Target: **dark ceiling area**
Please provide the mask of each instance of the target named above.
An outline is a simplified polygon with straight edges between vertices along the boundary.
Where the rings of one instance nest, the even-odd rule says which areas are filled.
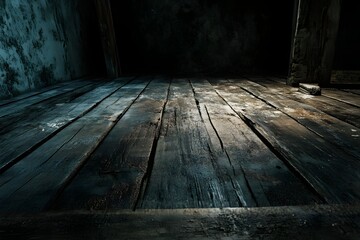
[[[265,0],[245,1],[228,0],[224,1],[202,0],[187,0],[181,1],[161,0],[157,1],[147,0],[112,0],[111,2],[122,70],[125,73],[173,73],[177,74],[188,73],[210,73],[230,74],[255,72],[260,73],[286,73],[288,69],[292,22],[293,1],[269,1]]]

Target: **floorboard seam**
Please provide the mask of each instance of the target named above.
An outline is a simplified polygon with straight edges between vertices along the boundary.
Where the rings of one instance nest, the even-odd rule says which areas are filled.
[[[244,122],[259,138],[268,148],[268,149],[276,155],[288,168],[288,169],[304,183],[306,187],[320,199],[322,203],[327,203],[326,199],[322,196],[310,182],[295,168],[280,151],[278,151],[276,147],[272,145],[270,141],[268,141],[266,137],[255,127],[256,123],[252,122],[251,120],[241,113],[237,112],[220,94],[217,90],[215,90],[218,96],[222,98],[226,103]]]
[[[12,131],[13,130],[17,127],[16,124],[21,124],[23,114],[24,114],[21,110],[20,112],[16,112],[12,114],[3,117],[8,119],[1,119],[2,129],[0,134],[5,134]],[[64,102],[68,103],[82,96],[83,95],[88,93],[96,88],[101,83],[91,83],[93,84],[88,84],[84,86],[69,92],[67,93],[71,94],[71,93],[81,89],[82,88],[90,88],[85,91],[80,93],[78,93],[73,96],[69,96],[69,98]],[[50,106],[46,111],[50,111],[55,109],[55,107],[54,106]],[[36,118],[43,115],[44,114],[46,114],[46,112],[40,112],[35,118]],[[32,117],[25,119],[28,120],[33,120],[34,118],[34,117],[30,116]],[[37,103],[35,104],[28,107],[30,108],[39,103]],[[92,85],[92,87],[88,87]],[[35,107],[35,111],[37,110]],[[53,104],[56,105],[56,104],[57,103]],[[5,122],[5,124],[2,123]]]
[[[234,177],[236,176],[236,172],[229,155],[220,136],[218,131],[214,125],[207,107],[204,103],[204,105],[205,111],[207,115],[209,122],[215,133],[219,141],[221,146],[221,150],[224,152],[231,167],[232,168],[233,176]],[[242,166],[241,167],[240,165],[242,174],[249,192],[257,207],[259,205],[254,193],[251,188],[249,182],[247,178],[244,170]],[[197,94],[195,89],[191,81],[188,82],[190,83],[198,109],[199,112],[202,120],[204,123],[204,120],[202,116],[199,102],[197,98],[196,97]],[[238,200],[239,206],[246,206],[247,204],[245,200],[241,198],[238,194],[236,194]],[[231,181],[231,184],[235,192],[238,193],[233,179],[230,175],[229,177]],[[211,149],[209,145],[208,144],[209,150],[210,151],[212,155],[213,154]],[[209,136],[209,133],[205,125],[205,128]],[[212,159],[212,164],[214,165],[213,160]],[[216,170],[215,165],[214,167]]]
[[[281,112],[290,118],[294,120],[298,123],[303,126],[310,131],[322,138],[323,138],[323,136],[310,128],[303,124],[295,118],[290,115],[274,105],[272,103],[265,99],[260,97],[243,87],[239,86],[240,88],[248,93],[258,99],[275,109]],[[327,113],[322,112],[325,114]]]
[[[88,83],[77,87],[74,89],[60,93],[54,96],[50,96],[44,99],[40,100],[37,102],[33,103],[26,107],[26,108],[31,107],[35,105],[37,105],[47,101],[51,101],[66,94],[68,94],[77,90],[83,87],[89,86],[90,85],[95,83]],[[0,116],[0,119],[3,118],[10,116],[13,114],[15,114],[24,110],[25,109],[19,109],[19,112],[17,109],[15,112],[11,112]]]
[[[4,165],[0,167],[0,174],[4,173],[4,172],[10,168],[22,159],[27,156],[38,148],[42,145],[61,131],[77,120],[85,115],[97,107],[98,105],[124,86],[131,82],[134,79],[132,79],[127,82],[109,94],[100,101],[96,103],[82,114],[78,116],[71,120],[70,121],[54,131],[54,132],[45,137],[45,138],[34,145],[27,150]]]
[[[50,210],[59,197],[65,189],[71,182],[86,163],[87,161],[94,152],[99,146],[101,143],[111,131],[114,127],[126,113],[130,108],[139,98],[152,81],[152,78],[137,96],[124,110],[117,118],[113,123],[100,138],[96,144],[87,152],[85,157],[84,158],[75,168],[64,180],[60,185],[53,197],[51,197],[49,201],[47,203],[44,208],[44,211]],[[136,78],[133,78],[123,85],[116,90],[110,95],[107,98],[126,85]]]
[[[211,118],[210,114],[209,114],[207,106],[204,103],[204,107],[208,117],[210,124],[215,132],[216,135],[220,143],[222,151],[225,151],[224,145],[222,140],[219,134],[212,121]]]
[[[349,124],[357,128],[359,128],[359,126],[356,126],[352,121],[346,120],[348,119],[341,118],[335,114],[334,114],[327,112],[322,111],[324,110],[318,109],[317,107],[313,107],[320,111],[339,120]],[[279,87],[279,88],[290,87],[284,83],[282,83],[273,79],[265,78],[269,80]],[[310,105],[306,102],[300,100],[296,97],[294,98],[289,98],[291,99],[307,105],[312,106],[310,103]],[[265,87],[268,88],[267,84],[264,85],[260,83],[247,78],[248,80]],[[340,102],[344,104],[348,104],[348,103],[341,101],[336,101]],[[335,100],[337,99],[330,98],[326,97],[329,99]],[[284,96],[285,95],[281,93],[281,95],[282,95]],[[359,95],[357,94],[356,94],[354,95]],[[324,95],[323,97],[325,97]],[[319,102],[318,100],[317,102]],[[320,102],[322,102],[321,100]],[[328,102],[327,104],[329,104]],[[331,103],[330,105],[332,105]]]
[[[209,121],[217,136],[220,142],[222,149],[222,150],[225,154],[231,167],[233,171],[233,175],[236,176],[236,174],[235,169],[233,165],[230,157],[226,149],[220,136],[211,119],[211,117],[205,104],[205,109],[208,116]],[[244,170],[242,166],[240,164],[241,171],[243,175],[246,185],[253,199],[256,204],[256,206],[259,206],[258,202],[252,189],[247,178]],[[232,185],[234,189],[235,191],[236,189],[236,188],[232,178],[230,178],[231,180]],[[243,205],[244,205],[239,196],[237,196],[240,204]]]
[[[356,108],[360,108],[358,105],[351,103],[347,101],[342,100],[335,97],[330,96],[325,93],[325,95],[323,92],[322,96],[323,96],[330,99],[336,100],[336,101],[344,103]]]
[[[355,92],[350,89],[340,89],[338,88],[337,90],[344,92],[350,93],[354,95],[359,96],[360,95],[360,91],[359,93]]]
[[[79,82],[87,79],[83,79],[81,80],[74,81],[70,81],[63,83],[61,83],[58,85],[53,86],[48,89],[44,90],[41,90],[36,93],[33,94],[29,93],[30,95],[23,98],[12,100],[10,98],[8,102],[4,102],[0,103],[0,107],[6,106],[6,105],[10,104],[27,99],[44,93],[48,91],[54,90],[63,87],[65,87],[74,83]],[[5,99],[4,101],[6,101]]]
[[[133,211],[135,211],[141,199],[145,194],[147,190],[148,182],[151,176],[152,170],[154,165],[157,147],[158,142],[161,135],[161,129],[163,124],[163,120],[166,107],[169,100],[170,92],[170,88],[172,83],[172,79],[170,79],[169,85],[167,90],[166,99],[163,105],[157,127],[155,135],[153,141],[150,153],[148,162],[148,166],[146,167],[146,171],[141,181],[138,194],[137,193],[136,199],[132,207],[131,207]]]
[[[249,90],[244,87],[239,86],[240,88],[253,96],[258,99],[262,101],[273,108],[281,112],[301,125],[324,140],[325,141],[337,148],[340,152],[341,151],[345,152],[355,157],[357,156],[352,153],[347,151],[346,151],[337,146],[336,143],[334,146],[333,144],[330,140],[311,128],[304,124],[300,121],[290,115],[281,109],[282,108],[277,107],[267,100],[255,94]],[[317,110],[326,115],[331,116],[331,115],[324,112],[316,108],[316,110]],[[344,122],[343,120],[336,118],[337,119]]]

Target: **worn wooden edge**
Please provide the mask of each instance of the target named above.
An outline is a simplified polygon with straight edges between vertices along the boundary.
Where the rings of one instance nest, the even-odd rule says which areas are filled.
[[[257,239],[360,239],[360,205],[308,205],[306,206],[268,207],[252,208],[245,208],[167,209],[121,210],[105,211],[81,211],[59,212],[49,212],[32,215],[10,215],[0,217],[0,237],[6,239],[16,239],[20,237],[24,239],[45,239],[49,237],[55,239],[160,239]]]
[[[252,81],[263,86],[268,87],[268,88],[272,86],[276,88],[277,93],[283,96],[288,97],[291,99],[299,102],[313,107],[329,115],[338,119],[354,126],[355,127],[360,128],[358,121],[358,108],[350,105],[347,103],[323,96],[314,97],[309,95],[310,98],[304,97],[307,95],[303,94],[298,95],[294,92],[298,92],[298,89],[290,86],[286,86],[285,84],[281,84],[275,81],[266,81],[270,78],[262,79],[258,79],[261,81],[256,81],[252,78],[248,80]],[[326,92],[326,87],[322,89]]]
[[[2,106],[1,107],[0,118],[3,119],[4,117],[8,117],[19,112],[20,112],[29,107],[44,103],[49,102],[60,97],[62,97],[83,87],[87,86],[94,83],[83,81],[77,81],[76,83],[67,85],[62,87],[50,90],[37,95],[35,95],[26,99]]]
[[[324,89],[323,96],[349,105],[356,108],[360,108],[360,105],[359,96],[355,94],[338,90],[339,89],[335,89],[327,88],[329,89]]]
[[[141,95],[153,79],[145,80],[141,88],[135,86],[136,92],[135,96],[129,98],[125,101],[118,101],[125,98],[127,94],[119,94],[120,89],[126,88],[121,86],[104,101],[109,100],[113,94],[117,94],[113,100],[106,104],[116,105],[112,101],[117,101],[117,112],[108,119],[105,118],[94,124],[91,123],[95,116],[103,116],[104,108],[107,109],[109,105],[105,106],[101,106],[97,105],[97,109],[101,112],[88,112],[89,115],[81,116],[81,121],[77,120],[74,125],[68,125],[73,132],[76,131],[74,135],[67,140],[64,145],[61,141],[55,153],[48,156],[48,160],[40,164],[42,173],[42,183],[31,181],[37,177],[30,179],[28,182],[11,194],[11,198],[17,199],[8,206],[4,205],[6,211],[11,212],[11,207],[22,209],[16,211],[29,211],[36,212],[49,207],[54,200],[72,180],[80,170],[93,152],[106,137],[118,121],[122,118],[132,105]],[[98,124],[105,128],[99,130],[95,138],[88,142],[85,149],[81,149],[81,144],[76,145],[83,153],[77,154],[72,153],[72,162],[70,163],[65,159],[70,159],[64,153],[63,149],[70,145],[75,146],[76,139],[83,128],[87,127],[97,128]],[[31,200],[25,206],[22,202],[16,203],[23,194],[27,194]],[[33,168],[25,167],[28,176],[34,176],[38,174]],[[62,161],[63,167],[58,167],[56,173],[54,165],[52,165]],[[23,162],[30,159],[34,156],[28,155],[26,160],[21,159],[19,164],[26,164]],[[88,134],[95,134],[89,130],[81,137],[87,139]],[[75,147],[67,149],[69,151],[76,151]],[[80,129],[74,127],[75,124],[81,125]],[[21,175],[16,177],[21,180]],[[1,185],[3,191],[5,185]],[[47,194],[41,194],[43,190]],[[35,150],[40,152],[39,147]],[[19,194],[19,191],[25,191]],[[53,161],[49,161],[52,157]],[[47,184],[43,184],[44,180]],[[102,126],[103,122],[106,125]],[[36,162],[33,160],[33,164]]]
[[[299,91],[306,94],[315,95],[321,95],[321,89],[318,85],[314,84],[308,84],[300,83],[299,86]]]
[[[32,90],[31,91],[22,93],[13,97],[0,99],[0,106],[4,106],[10,104],[20,101],[25,100],[34,96],[42,94],[48,91],[56,89],[70,85],[74,83],[74,82],[89,81],[97,81],[101,79],[97,77],[91,76],[87,77],[77,78],[76,79],[70,80],[65,81],[56,83],[50,86]]]
[[[343,150],[355,156],[360,156],[356,148],[352,148],[355,146],[358,139],[350,137],[350,133],[346,135],[344,129],[352,129],[352,132],[360,131],[354,126],[337,118],[323,112],[319,109],[305,103],[302,103],[290,98],[280,92],[280,96],[274,96],[270,90],[269,92],[266,86],[265,89],[261,89],[263,86],[250,80],[251,85],[249,87],[246,82],[238,84],[242,89],[276,109],[293,119],[325,140],[339,147]],[[317,117],[312,117],[304,119],[303,115],[294,114],[299,110],[304,114],[311,116],[312,114],[316,114]],[[329,125],[329,122],[334,122],[333,124]],[[296,112],[292,110],[297,109]]]
[[[360,89],[340,89],[338,90],[350,93],[357,95],[360,95]]]
[[[60,127],[38,141],[32,142],[32,145],[30,146],[24,151],[20,153],[16,156],[12,158],[9,158],[6,163],[0,163],[0,170],[0,174],[4,172],[18,162],[35,150],[40,146],[50,139],[65,128],[76,121],[77,120],[83,117],[90,112],[96,108],[100,104],[113,94],[125,86],[133,80],[136,78],[129,78],[128,80],[121,84],[112,91],[111,91],[107,94],[106,94],[100,99],[92,105],[76,116],[72,119],[65,123]],[[93,90],[91,90],[81,95],[84,95],[92,91]],[[0,162],[1,162],[1,156],[0,158]]]

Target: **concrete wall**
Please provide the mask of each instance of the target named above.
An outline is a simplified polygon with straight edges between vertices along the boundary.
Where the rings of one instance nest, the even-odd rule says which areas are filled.
[[[19,93],[49,85],[58,82],[77,78],[92,73],[91,68],[95,65],[93,57],[98,57],[98,52],[88,49],[94,47],[97,43],[91,38],[95,35],[96,24],[95,11],[91,1],[87,0],[39,0],[35,1],[17,0],[0,0],[0,98],[4,98],[13,96]]]
[[[284,0],[279,1],[259,0],[246,1],[240,0],[226,0],[222,1],[206,0],[112,0],[113,13],[120,50],[120,61],[124,72],[162,72],[167,71],[177,73],[192,73],[197,72],[214,73],[258,72],[263,71],[282,71],[287,72],[291,39],[292,5],[294,1]]]

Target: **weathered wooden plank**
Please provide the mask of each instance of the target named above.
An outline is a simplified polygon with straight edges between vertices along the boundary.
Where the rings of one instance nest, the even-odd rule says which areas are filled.
[[[305,93],[305,94],[316,95],[321,95],[321,88],[317,85],[319,84],[306,84],[300,83],[299,86],[299,91]]]
[[[216,86],[216,90],[237,113],[243,119],[266,141],[285,158],[288,163],[322,196],[328,203],[358,203],[360,200],[360,172],[353,169],[360,169],[360,163],[358,159],[348,154],[335,146],[325,142],[322,138],[301,125],[293,119],[283,113],[251,95],[237,86],[227,86],[221,84]]]
[[[86,85],[87,84],[89,84],[89,81],[78,81],[78,82],[58,88],[53,89],[30,97],[10,104],[5,105],[0,107],[0,118],[18,112],[22,111],[32,105],[37,104],[41,102],[58,96]]]
[[[298,92],[297,88],[290,87],[285,85],[267,81],[266,80],[256,79],[256,82],[264,86],[268,87],[274,94],[281,95],[299,102],[312,106],[317,109],[339,119],[359,128],[360,128],[360,112],[358,108],[342,102],[329,98],[322,96],[314,96],[308,95]]]
[[[13,97],[8,99],[0,100],[0,106],[2,106],[16,102],[29,98],[33,96],[38,95],[47,91],[51,90],[72,84],[79,81],[89,80],[91,79],[85,78],[84,79],[80,79],[69,81],[63,82],[47,87],[42,88],[37,90],[26,93],[24,93],[15,97]]]
[[[226,156],[222,151],[222,156],[213,153],[212,144],[201,115],[198,109],[191,86],[185,79],[179,79],[174,81],[171,87],[170,92],[169,100],[164,113],[164,118],[156,151],[153,169],[144,196],[139,203],[139,207],[144,208],[180,208],[242,206],[257,206],[244,180],[242,172],[237,172],[238,176],[237,180],[234,184],[243,183],[243,186],[234,186],[229,175],[233,175],[233,171]]]
[[[170,80],[158,78],[152,81],[140,97],[120,120],[104,140],[99,147],[91,156],[84,167],[64,191],[51,206],[52,209],[103,209],[134,208],[145,184],[150,170],[151,171],[154,151],[161,124],[163,111],[167,101],[168,90],[170,85]]]
[[[338,101],[343,102],[356,107],[360,108],[360,96],[355,94],[345,92],[334,89],[323,89],[322,91],[322,95],[326,97],[334,99]],[[359,110],[360,112],[360,109]]]
[[[230,171],[224,173],[232,176],[232,180],[234,186],[241,185],[238,178],[244,173],[246,182],[249,186],[258,206],[264,206],[271,205],[275,206],[284,205],[302,205],[320,202],[316,195],[307,188],[305,184],[298,179],[288,168],[256,135],[236,114],[226,103],[222,98],[218,96],[213,88],[207,80],[193,80],[192,83],[195,92],[195,96],[199,104],[208,132],[214,131],[216,134],[210,134],[212,144],[215,145],[213,154],[217,154],[225,152],[230,164]],[[220,142],[216,146],[214,142]]]
[[[23,212],[38,212],[44,209],[44,207],[56,197],[58,191],[64,187],[72,178],[86,161],[90,155],[109,132],[115,124],[129,108],[134,101],[139,97],[149,83],[149,79],[137,79],[117,91],[103,101],[94,109],[61,131],[22,160],[0,175],[0,212],[4,213]]]
[[[100,212],[88,211],[49,213],[38,215],[14,216],[0,217],[0,239],[102,239],[106,240],[117,239],[238,239],[242,240],[259,239],[272,239],[276,240],[301,239],[355,240],[360,238],[360,205],[351,206],[335,205],[317,205],[313,206],[273,207],[256,208],[194,209],[150,210],[142,210],[132,211],[128,210]]]
[[[105,99],[123,86],[129,81],[129,78],[125,78],[118,81],[112,82],[99,87],[75,99],[71,102],[56,106],[49,111],[46,111],[42,114],[38,114],[37,118],[34,114],[33,118],[23,122],[19,122],[13,125],[13,130],[1,136],[0,145],[0,149],[2,149],[2,153],[0,156],[0,172],[4,171],[49,139],[64,128],[94,108]]]
[[[267,88],[256,83],[247,81],[238,80],[235,84],[270,105],[294,119],[301,124],[325,139],[327,141],[337,146],[347,152],[360,159],[360,150],[356,147],[360,145],[360,136],[359,138],[360,129],[340,120],[325,113],[309,105],[298,102],[286,97],[286,95],[276,94],[271,90],[271,86]]]
[[[60,105],[65,104],[90,91],[102,84],[104,84],[100,82],[89,83],[82,87],[73,90],[56,97],[51,98],[47,100],[41,101],[40,103],[32,105],[20,111],[0,118],[0,136],[15,129],[20,125],[33,120],[50,111],[56,108]]]
[[[342,91],[349,92],[355,94],[360,95],[360,89],[339,89]]]

